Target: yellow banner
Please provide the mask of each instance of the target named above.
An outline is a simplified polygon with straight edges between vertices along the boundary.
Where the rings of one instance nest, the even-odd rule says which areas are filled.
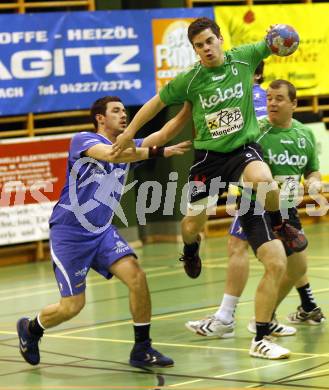
[[[180,72],[192,65],[197,60],[196,56],[187,36],[187,31],[189,24],[195,19],[191,18],[186,18],[182,19],[152,19],[152,27],[154,50],[155,66],[156,88],[157,92]]]
[[[265,62],[265,80],[264,87],[274,79],[286,79],[293,83],[298,90],[298,96],[324,95],[329,93],[329,22],[329,3],[320,4],[269,5],[249,6],[215,6],[215,18],[221,29],[226,49],[247,43],[258,41],[264,38],[270,25],[282,23],[291,25],[298,31],[300,38],[300,46],[293,55],[286,57],[270,56]]]

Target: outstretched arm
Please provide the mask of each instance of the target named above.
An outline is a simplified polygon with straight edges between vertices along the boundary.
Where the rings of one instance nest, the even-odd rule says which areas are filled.
[[[149,121],[165,107],[165,104],[161,100],[159,94],[157,94],[146,103],[142,107],[137,113],[130,124],[123,133],[118,136],[112,151],[115,156],[118,156],[123,150],[127,148],[129,141],[133,139],[136,133],[143,125]]]
[[[88,157],[92,158],[96,160],[106,161],[114,163],[124,163],[135,162],[157,157],[171,157],[175,155],[182,155],[186,152],[190,150],[191,141],[185,141],[178,144],[167,147],[157,149],[155,152],[154,148],[152,151],[149,150],[153,148],[146,147],[130,148],[125,150],[121,152],[119,156],[115,157],[112,152],[113,152],[113,145],[97,144],[89,148],[84,154]]]
[[[191,107],[189,103],[185,101],[183,108],[179,111],[177,115],[170,120],[158,131],[149,135],[143,140],[142,147],[159,146],[163,146],[178,135],[182,130],[184,126],[188,121],[191,117]]]

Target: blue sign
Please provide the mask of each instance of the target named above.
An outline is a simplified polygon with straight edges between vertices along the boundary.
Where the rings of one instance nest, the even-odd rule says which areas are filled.
[[[152,20],[157,19],[209,17],[214,19],[213,8],[196,8],[192,9],[177,8],[171,9],[116,11],[41,13],[18,15],[0,15],[0,116],[20,114],[30,112],[48,112],[89,108],[95,99],[106,95],[115,95],[120,97],[126,105],[142,105],[156,93],[152,33]]]

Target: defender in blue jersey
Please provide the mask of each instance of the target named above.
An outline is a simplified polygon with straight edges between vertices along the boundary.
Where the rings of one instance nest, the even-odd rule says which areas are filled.
[[[157,132],[143,139],[132,140],[129,148],[115,158],[111,153],[116,137],[124,131],[127,125],[127,117],[125,108],[119,97],[107,96],[96,101],[91,108],[91,115],[95,128],[95,132],[82,132],[75,135],[70,145],[65,186],[50,218],[50,247],[53,266],[61,297],[59,303],[47,306],[32,320],[25,317],[16,322],[21,354],[28,363],[35,365],[40,362],[38,343],[45,329],[53,327],[76,316],[85,305],[86,276],[91,268],[109,280],[114,275],[129,288],[130,308],[134,324],[135,343],[130,355],[130,364],[137,367],[156,366],[173,366],[173,360],[152,348],[150,336],[151,305],[149,292],[145,275],[138,263],[136,254],[112,224],[113,214],[123,212],[119,204],[130,163],[150,158],[167,157],[184,154],[189,149],[190,141],[167,147],[161,147],[175,136],[184,120],[184,109],[165,125],[161,132]]]

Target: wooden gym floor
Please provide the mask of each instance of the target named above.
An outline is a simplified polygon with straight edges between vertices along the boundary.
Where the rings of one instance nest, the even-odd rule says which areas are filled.
[[[253,313],[253,300],[255,288],[262,272],[262,265],[252,256],[249,282],[239,304],[236,315],[237,323],[235,338],[225,340],[209,339],[192,334],[183,325],[188,320],[197,319],[214,312],[223,292],[227,260],[226,255],[226,237],[206,239],[202,242],[203,273],[194,281],[186,276],[178,259],[181,248],[181,244],[164,244],[148,245],[137,251],[148,277],[153,303],[153,315],[152,336],[155,347],[175,360],[175,368],[144,370],[128,366],[128,358],[132,344],[133,334],[128,307],[127,289],[116,280],[107,281],[91,271],[88,278],[87,305],[77,318],[47,332],[40,345],[41,353],[41,364],[34,368],[23,361],[18,351],[15,324],[21,316],[34,316],[44,305],[57,302],[59,295],[50,262],[4,267],[0,271],[0,293],[1,311],[0,334],[0,390],[67,389],[221,389],[225,388],[236,389],[254,388],[271,389],[329,389],[329,344],[328,323],[318,326],[299,325],[297,335],[280,339],[280,343],[293,352],[289,360],[271,361],[249,357],[248,350],[252,336],[245,327]],[[324,313],[329,315],[329,256],[328,252],[329,222],[305,226],[309,242],[309,276],[316,300]],[[278,317],[283,323],[288,313],[295,310],[300,300],[294,290],[278,309]]]

